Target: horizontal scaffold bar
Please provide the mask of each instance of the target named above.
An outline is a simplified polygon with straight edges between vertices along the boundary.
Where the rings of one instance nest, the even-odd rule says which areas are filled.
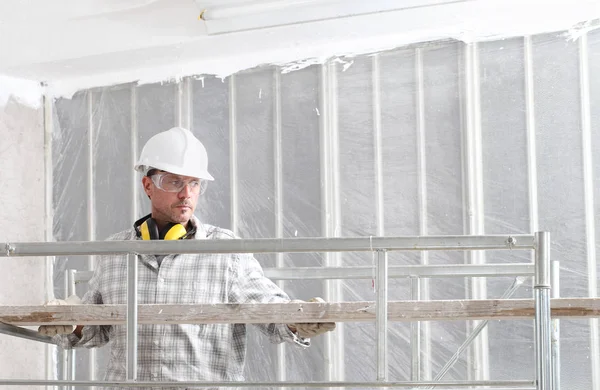
[[[142,304],[138,306],[138,322],[142,324],[261,323],[339,322],[367,322],[376,320],[376,303],[368,301],[354,302],[326,303],[279,303],[257,304],[164,304],[156,305]],[[497,300],[448,300],[426,301],[390,301],[388,307],[388,317],[390,321],[418,321],[484,319],[511,319],[534,318],[534,299],[499,299]],[[125,325],[126,319],[127,305],[67,305],[63,306],[0,306],[0,322],[22,326],[55,325]],[[552,315],[556,317],[600,317],[600,298],[556,298],[551,301]]]
[[[491,263],[489,264],[457,264],[389,266],[388,277],[393,278],[429,277],[433,278],[472,277],[495,277],[518,276],[534,276],[534,264],[528,263]],[[355,279],[373,279],[374,266],[348,266],[346,267],[296,267],[274,268],[264,268],[264,275],[274,280],[304,280]],[[79,283],[88,282],[93,275],[93,271],[74,271],[74,282]]]
[[[403,388],[412,388],[426,386],[434,386],[438,390],[444,390],[475,386],[488,388],[492,387],[496,388],[500,386],[505,389],[518,390],[535,390],[535,382],[530,380],[499,380],[477,381],[436,381],[409,382],[389,381],[369,382],[365,381],[345,382],[250,382],[194,382],[190,381],[170,382],[158,382],[138,381],[134,382],[118,381],[88,381],[76,380],[72,381],[60,380],[0,380],[0,385],[17,386],[23,385],[38,386],[71,386],[102,387],[123,386],[128,388],[153,387],[158,386],[172,388],[204,387],[217,388],[259,388],[282,387],[323,388],[329,387],[374,388],[392,387]]]
[[[57,256],[80,255],[123,254],[129,253],[146,254],[216,253],[279,253],[302,252],[346,252],[388,250],[471,250],[512,249],[534,249],[534,235],[503,235],[463,236],[426,236],[404,237],[355,237],[333,238],[234,239],[220,240],[176,240],[170,241],[154,240],[150,241],[138,240],[116,241],[80,241],[0,243],[0,257],[27,256]]]

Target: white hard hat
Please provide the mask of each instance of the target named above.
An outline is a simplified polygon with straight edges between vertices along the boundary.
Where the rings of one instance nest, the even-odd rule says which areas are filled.
[[[208,172],[208,159],[206,149],[202,144],[189,130],[179,127],[175,127],[157,134],[150,138],[144,146],[141,153],[138,161],[134,167],[136,171],[141,172],[145,174],[149,169],[153,168],[184,176],[188,176],[206,180],[215,180]]]

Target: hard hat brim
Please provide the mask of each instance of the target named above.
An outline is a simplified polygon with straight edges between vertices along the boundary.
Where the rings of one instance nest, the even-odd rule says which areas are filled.
[[[151,169],[157,169],[178,175],[192,177],[204,180],[214,181],[214,177],[207,171],[203,170],[190,170],[182,169],[182,167],[179,167],[168,164],[155,164],[155,166],[151,166],[139,163],[135,165],[134,169],[140,173],[145,174]]]

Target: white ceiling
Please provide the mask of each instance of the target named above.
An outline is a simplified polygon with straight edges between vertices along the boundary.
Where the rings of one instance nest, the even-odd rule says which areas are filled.
[[[42,69],[45,64],[61,63],[68,68],[70,60],[155,47],[164,45],[169,46],[189,41],[206,35],[205,27],[197,19],[199,12],[193,1],[187,0],[3,0],[0,4],[0,48],[4,54],[0,60],[0,72],[27,77],[44,77]]]
[[[374,51],[414,42],[444,38],[455,38],[469,41],[563,29],[600,15],[599,0],[511,1],[507,0],[190,0],[0,0],[0,75],[47,82],[68,89],[138,80],[154,81],[176,76],[205,73],[224,75],[263,63],[281,63],[308,58],[321,59],[335,55]],[[205,9],[204,20],[199,19],[200,13]]]
[[[252,35],[252,40],[257,41],[260,35],[272,35],[265,27],[351,15],[349,4],[358,9],[354,14],[426,5],[473,1],[473,0],[375,0],[370,1],[360,0],[120,0],[1,0],[0,5],[0,49],[4,54],[0,61],[0,73],[31,79],[48,80],[76,75],[82,75],[132,66],[136,63],[142,68],[156,62],[161,65],[168,56],[172,62],[210,57],[226,48],[233,54],[240,49],[238,40],[225,32],[244,30],[236,35],[242,35],[249,30],[260,29],[261,33]],[[207,21],[198,19],[204,9]],[[284,46],[299,43],[290,39]],[[211,28],[214,35],[229,35],[208,37]],[[281,41],[283,35],[277,34],[276,38]],[[303,26],[303,30],[311,30],[309,26]]]

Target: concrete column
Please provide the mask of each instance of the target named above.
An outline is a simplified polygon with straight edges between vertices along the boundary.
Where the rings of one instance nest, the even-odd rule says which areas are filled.
[[[45,185],[43,109],[41,103],[39,108],[28,107],[10,98],[0,107],[0,241],[44,241],[46,225],[45,220]],[[20,305],[39,304],[44,302],[46,267],[44,258],[7,258],[0,263],[0,305]],[[0,334],[0,379],[45,379],[48,375],[46,367],[46,354],[51,352],[55,347],[36,342]]]

